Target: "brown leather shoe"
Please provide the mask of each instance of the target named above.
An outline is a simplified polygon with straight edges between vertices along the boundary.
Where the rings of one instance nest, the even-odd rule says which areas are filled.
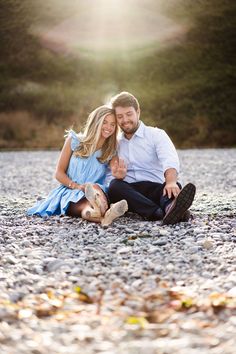
[[[196,190],[196,186],[191,183],[189,183],[181,190],[179,194],[168,207],[166,214],[163,219],[163,223],[164,225],[173,224],[180,222],[183,216],[189,208],[193,202]]]
[[[193,220],[194,218],[192,213],[188,210],[182,215],[182,216],[180,220],[180,222],[188,222],[189,220]]]

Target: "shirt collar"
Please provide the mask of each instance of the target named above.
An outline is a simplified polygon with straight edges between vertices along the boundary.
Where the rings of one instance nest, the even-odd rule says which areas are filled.
[[[138,128],[134,134],[133,136],[135,135],[142,138],[144,136],[144,132],[145,126],[143,122],[141,120]],[[120,140],[128,140],[125,137],[124,133],[122,132],[120,136]]]

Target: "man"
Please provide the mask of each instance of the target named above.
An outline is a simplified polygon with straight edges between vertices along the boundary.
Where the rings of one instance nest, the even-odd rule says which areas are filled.
[[[111,105],[115,110],[118,123],[123,133],[119,141],[118,156],[111,161],[111,171],[113,178],[110,183],[108,193],[111,203],[126,199],[128,203],[128,210],[137,213],[143,217],[152,220],[159,220],[163,219],[163,224],[174,224],[183,220],[187,221],[189,213],[188,210],[192,203],[194,198],[196,188],[193,184],[189,183],[182,189],[177,180],[179,169],[179,159],[175,148],[172,142],[164,130],[147,126],[140,120],[140,109],[138,101],[133,95],[127,92],[122,92],[111,99]]]

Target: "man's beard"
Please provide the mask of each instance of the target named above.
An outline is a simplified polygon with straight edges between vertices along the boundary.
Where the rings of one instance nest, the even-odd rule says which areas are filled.
[[[139,127],[139,121],[138,124],[135,126],[128,128],[122,128],[121,126],[121,130],[126,134],[134,134],[137,130]]]

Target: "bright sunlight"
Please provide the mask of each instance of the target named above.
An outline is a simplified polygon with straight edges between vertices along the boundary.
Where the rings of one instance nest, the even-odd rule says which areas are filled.
[[[77,0],[72,3],[68,2],[66,7],[61,0],[53,3],[54,8],[60,6],[69,13],[71,8],[71,14],[67,18],[55,25],[46,29],[41,27],[37,29],[45,46],[59,52],[67,52],[79,55],[86,52],[97,52],[117,51],[117,54],[126,52],[136,48],[140,48],[154,44],[162,45],[171,42],[183,33],[183,27],[173,21],[161,13],[161,5],[162,1],[124,0]]]

